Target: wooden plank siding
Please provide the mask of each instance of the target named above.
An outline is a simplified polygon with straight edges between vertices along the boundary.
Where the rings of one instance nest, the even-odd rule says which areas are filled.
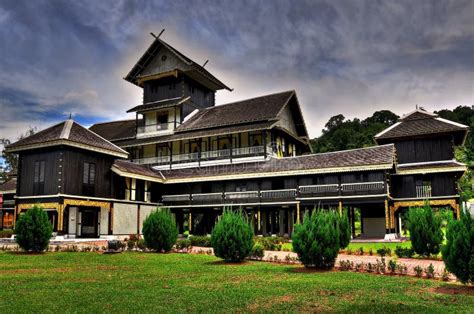
[[[420,139],[412,139],[395,141],[394,143],[396,147],[398,163],[402,164],[405,163],[424,162],[431,161],[448,160],[453,159],[454,155],[452,140],[452,136],[442,136],[440,137],[435,137]]]

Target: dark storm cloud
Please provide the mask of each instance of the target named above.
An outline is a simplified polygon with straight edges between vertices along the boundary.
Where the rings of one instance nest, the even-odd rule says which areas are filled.
[[[399,114],[412,110],[417,103],[431,110],[473,104],[474,36],[474,1],[147,1],[17,1],[5,0],[0,2],[0,135],[14,138],[29,126],[44,127],[66,118],[70,112],[81,122],[87,125],[97,121],[124,118],[127,109],[141,102],[141,90],[122,79],[151,42],[150,31],[157,33],[166,27],[163,38],[200,64],[210,58],[207,69],[236,90],[232,92],[218,91],[217,102],[222,103],[288,89],[296,89],[311,136],[317,136],[329,116],[342,113],[347,117],[365,117],[375,110],[389,109]]]

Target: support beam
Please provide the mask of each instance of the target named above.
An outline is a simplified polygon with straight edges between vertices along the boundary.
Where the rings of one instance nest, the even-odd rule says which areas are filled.
[[[340,199],[339,204],[339,213],[342,217],[342,202]]]
[[[189,234],[191,234],[192,228],[192,214],[193,213],[189,212],[188,219],[188,226]]]
[[[296,223],[299,224],[301,223],[300,216],[300,203],[297,203],[296,206],[297,212]]]
[[[259,233],[261,230],[261,212],[259,208],[257,215],[258,219],[257,226]]]
[[[279,229],[278,233],[281,237],[282,236],[285,234],[284,225],[284,217],[285,211],[284,209],[280,209],[279,212]]]

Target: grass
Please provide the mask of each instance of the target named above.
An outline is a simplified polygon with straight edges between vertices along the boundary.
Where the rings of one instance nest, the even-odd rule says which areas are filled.
[[[384,242],[369,242],[355,243],[351,242],[348,247],[348,248],[352,250],[353,252],[357,250],[361,247],[364,249],[364,252],[368,253],[371,248],[375,256],[377,253],[377,249],[380,249],[386,247],[390,249],[394,255],[394,252],[397,246],[406,247],[411,247],[411,243],[410,241],[406,241],[404,242]]]
[[[129,253],[110,255],[102,255],[95,253],[49,253],[41,255],[26,255],[0,252],[0,312],[199,312],[236,312],[251,311],[266,312],[329,311],[348,312],[470,312],[474,306],[474,295],[438,293],[447,289],[464,289],[460,285],[409,277],[387,276],[334,271],[324,272],[305,272],[302,266],[282,265],[260,262],[248,262],[237,265],[225,265],[213,256],[180,254]]]

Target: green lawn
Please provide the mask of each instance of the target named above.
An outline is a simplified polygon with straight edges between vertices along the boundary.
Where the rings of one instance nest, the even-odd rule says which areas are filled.
[[[261,262],[247,262],[241,265],[224,265],[215,257],[203,255],[136,253],[127,253],[112,255],[102,255],[95,253],[49,253],[42,255],[21,255],[9,253],[0,253],[0,313],[11,312],[137,312],[192,312],[257,311],[261,312],[286,311],[296,311],[429,312],[471,312],[474,307],[474,296],[459,294],[440,294],[440,289],[459,289],[460,285],[410,277],[386,276],[333,271],[329,272],[302,272],[303,266],[279,265]]]
[[[404,242],[379,242],[359,243],[355,243],[351,242],[348,247],[350,249],[354,252],[354,251],[359,250],[360,247],[363,247],[364,251],[364,252],[368,253],[371,248],[375,256],[377,254],[376,250],[382,248],[386,247],[390,249],[391,249],[393,255],[397,246],[406,247],[411,247],[411,243],[410,241],[406,241]]]

